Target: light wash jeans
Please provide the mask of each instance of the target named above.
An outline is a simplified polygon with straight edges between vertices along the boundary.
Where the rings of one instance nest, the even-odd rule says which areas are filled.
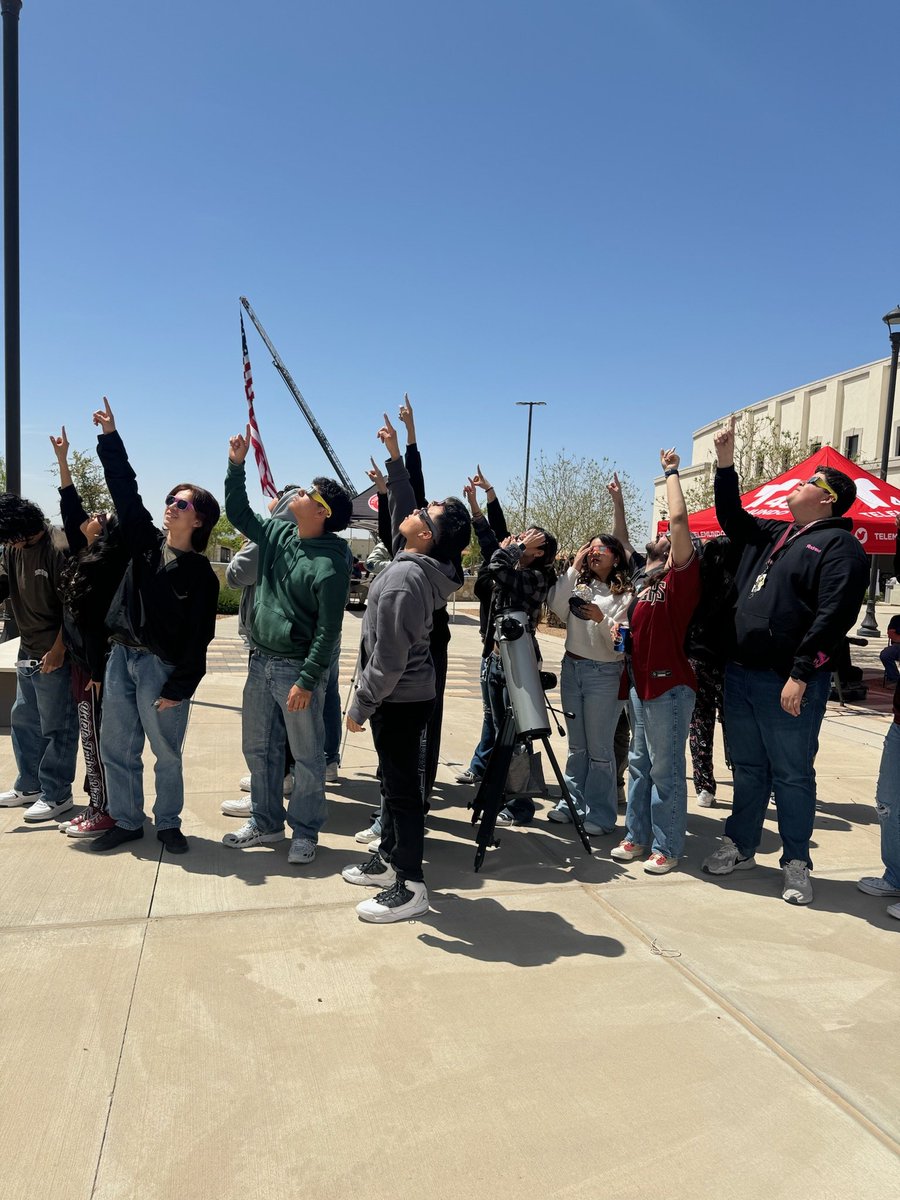
[[[900,889],[900,724],[894,722],[885,737],[876,789],[876,807],[881,827],[881,853],[885,868],[884,879],[894,887]]]
[[[263,833],[282,831],[286,818],[293,834],[316,842],[327,815],[324,781],[325,766],[323,713],[325,689],[324,680],[313,690],[309,707],[299,711],[287,711],[287,698],[292,686],[297,682],[299,663],[295,660],[270,656],[255,650],[251,653],[248,675],[243,694],[242,709],[243,752],[251,775],[252,820]],[[282,792],[284,776],[284,751],[285,737],[294,757],[294,786],[285,812]]]
[[[753,855],[758,847],[770,793],[774,789],[779,831],[783,845],[781,865],[796,859],[813,866],[808,851],[814,823],[816,794],[814,762],[818,747],[818,737],[830,688],[830,673],[820,671],[808,682],[797,717],[789,715],[781,708],[780,697],[786,680],[771,670],[749,670],[736,664],[728,664],[725,674],[723,720],[734,772],[733,808],[723,830],[746,858]]]
[[[630,782],[626,818],[626,840],[640,846],[651,846],[653,852],[676,858],[682,855],[685,841],[687,800],[686,767],[686,745],[695,698],[694,690],[685,685],[677,685],[656,699],[641,701],[633,686],[630,691],[633,736],[629,759]]]
[[[152,706],[175,667],[150,652],[114,643],[106,668],[100,740],[101,757],[105,767],[109,802],[109,813],[119,826],[133,831],[145,823],[142,756],[146,737],[154,754],[155,794],[153,813],[157,830],[180,827],[184,798],[182,751],[190,710],[190,700],[184,700],[176,706],[160,710]]]
[[[623,704],[618,695],[623,668],[621,660],[612,663],[573,659],[567,655],[563,659],[561,673],[561,699],[563,709],[575,715],[567,721],[569,747],[565,773],[566,781],[578,811],[589,821],[605,829],[615,828],[617,818],[617,777],[614,744],[615,732]],[[567,808],[564,799],[556,807]]]
[[[69,664],[65,663],[55,671],[41,674],[39,667],[24,666],[25,660],[19,660],[16,665],[16,698],[11,711],[11,738],[18,771],[14,786],[20,792],[40,792],[48,803],[59,804],[71,797],[76,765],[78,738],[77,710],[71,692],[71,676]]]

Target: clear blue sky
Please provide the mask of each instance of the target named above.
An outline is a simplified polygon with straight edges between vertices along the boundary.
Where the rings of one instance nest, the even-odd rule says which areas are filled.
[[[228,434],[244,426],[237,297],[247,295],[359,488],[383,409],[395,412],[406,389],[416,405],[429,494],[457,492],[478,459],[499,488],[524,467],[526,416],[518,400],[546,400],[535,416],[534,453],[564,448],[615,460],[649,491],[660,445],[675,443],[690,457],[690,431],[731,409],[889,353],[881,315],[900,301],[896,222],[900,128],[896,99],[897,13],[887,5],[759,1],[751,5],[694,0],[458,0],[453,6],[404,0],[291,3],[286,0],[193,0],[182,5],[25,0],[21,21],[23,492],[55,511],[48,434],[65,421],[74,447],[93,447],[89,415],[102,393],[109,396],[148,504],[155,512],[171,483],[191,478],[221,495]],[[327,464],[254,332],[248,329],[262,432],[278,482],[303,482]]]

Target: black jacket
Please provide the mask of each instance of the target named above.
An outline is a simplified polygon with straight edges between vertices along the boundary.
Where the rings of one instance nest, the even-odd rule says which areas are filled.
[[[219,583],[208,559],[196,552],[183,553],[167,565],[163,565],[164,534],[156,528],[138,493],[135,475],[118,432],[98,436],[98,453],[124,538],[131,556],[131,624],[139,633],[141,644],[176,668],[160,691],[163,698],[178,701],[190,698],[206,672],[206,649],[214,635]]]
[[[817,522],[800,532],[784,521],[756,519],[741,506],[738,477],[733,467],[718,468],[714,480],[716,516],[724,532],[742,551],[735,575],[737,595],[733,660],[748,669],[771,669],[783,676],[807,682],[818,669],[830,670],[828,663],[836,645],[856,619],[868,583],[868,558],[851,532],[852,524],[847,518],[830,518]],[[776,545],[788,529],[792,534],[766,569]],[[752,590],[761,575],[765,576],[764,586]]]

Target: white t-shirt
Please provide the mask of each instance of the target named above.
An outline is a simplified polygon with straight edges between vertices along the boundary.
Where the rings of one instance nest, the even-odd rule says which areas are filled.
[[[592,619],[585,620],[574,615],[569,608],[568,602],[578,581],[578,575],[571,566],[564,576],[560,577],[551,590],[548,600],[549,607],[567,625],[566,648],[571,653],[587,659],[603,662],[621,662],[624,656],[613,649],[612,629],[626,614],[634,594],[629,590],[621,594],[613,594],[608,585],[591,576],[586,585],[590,592],[590,601],[601,609],[606,619],[599,622]]]

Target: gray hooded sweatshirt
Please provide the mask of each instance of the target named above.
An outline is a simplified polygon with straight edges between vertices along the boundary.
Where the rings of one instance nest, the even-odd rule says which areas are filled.
[[[363,667],[347,714],[359,724],[363,724],[383,701],[406,703],[433,699],[436,695],[434,670],[429,643],[435,607],[444,606],[458,585],[452,565],[423,554],[403,551],[375,578],[369,589],[362,631],[362,649]]]

